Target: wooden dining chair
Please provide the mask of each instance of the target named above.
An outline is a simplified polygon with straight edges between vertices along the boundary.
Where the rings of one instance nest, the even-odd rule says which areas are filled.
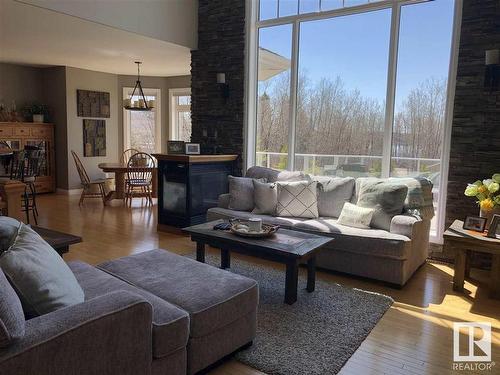
[[[153,170],[155,166],[155,161],[149,153],[139,152],[131,156],[127,164],[127,170],[125,182],[125,202],[131,206],[133,197],[137,197],[146,198],[147,204],[153,206],[152,191],[152,182]]]
[[[122,164],[127,165],[128,162],[131,157],[135,154],[140,153],[140,151],[134,148],[130,148],[123,151],[121,159]]]
[[[26,215],[26,223],[30,224],[30,212],[36,224],[37,224],[38,211],[36,209],[36,202],[32,184],[34,185],[34,182],[28,172],[28,161],[25,149],[20,151],[14,151],[12,157],[10,164],[10,179],[19,181],[24,183],[25,185],[24,191],[21,197],[22,203],[22,210]]]
[[[105,180],[90,180],[86,171],[81,161],[76,153],[72,149],[71,151],[72,155],[80,178],[83,189],[79,201],[79,205],[83,204],[85,198],[98,198],[102,199],[103,204],[106,205]]]

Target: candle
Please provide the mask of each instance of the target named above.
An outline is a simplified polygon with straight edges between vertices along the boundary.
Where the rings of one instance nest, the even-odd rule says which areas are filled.
[[[139,99],[139,107],[141,108],[145,108],[145,103],[144,99]]]
[[[138,102],[137,100],[133,102],[133,107],[135,108],[139,108],[139,100]]]
[[[123,102],[124,107],[131,107],[131,99],[124,99]]]
[[[155,100],[149,100],[148,103],[148,107],[151,108],[155,108]]]

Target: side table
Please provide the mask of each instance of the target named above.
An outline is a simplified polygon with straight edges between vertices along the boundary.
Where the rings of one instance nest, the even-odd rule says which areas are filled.
[[[500,299],[500,239],[486,237],[486,234],[463,229],[463,222],[459,220],[455,220],[451,226],[444,232],[444,248],[448,248],[453,250],[455,254],[455,260],[453,284],[454,291],[463,291],[465,278],[468,274],[470,255],[471,251],[487,253],[492,254],[492,264],[490,276],[490,281],[489,285],[491,298]]]

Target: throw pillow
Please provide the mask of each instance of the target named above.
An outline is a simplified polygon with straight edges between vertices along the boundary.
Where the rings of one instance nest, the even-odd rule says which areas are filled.
[[[286,171],[280,171],[278,175],[277,176],[277,181],[283,181],[294,182],[303,181],[306,179],[304,173],[300,171],[288,171],[284,170]]]
[[[253,180],[252,178],[240,177],[228,176],[229,184],[229,192],[230,196],[229,201],[229,209],[240,211],[252,211],[255,205],[254,202],[254,191]],[[257,181],[265,182],[264,178]]]
[[[17,235],[18,230],[21,223],[17,220],[13,218],[5,216],[0,216],[0,255],[9,248],[15,239]]]
[[[358,228],[365,229],[369,229],[372,218],[375,211],[373,208],[366,208],[362,207],[346,202],[344,205],[340,215],[337,222],[342,225]]]
[[[34,231],[28,226],[21,224],[16,237],[11,247],[0,256],[0,266],[16,291],[21,301],[25,314],[28,318],[44,314],[79,303],[84,302],[84,293],[70,269],[57,252]]]
[[[252,212],[254,214],[262,214],[275,215],[276,211],[277,201],[277,188],[275,183],[266,183],[255,180],[253,180],[254,194],[254,199],[255,207]]]
[[[351,177],[344,177],[346,178],[339,177],[317,176],[309,176],[310,180],[318,182],[318,204],[319,216],[324,217],[331,217],[338,218],[342,211],[345,202],[350,202],[354,191],[355,179]]]
[[[24,336],[25,332],[25,318],[21,303],[16,293],[6,278],[3,272],[0,269],[0,348],[5,348],[14,340],[18,339]]]
[[[317,195],[317,181],[283,182],[277,181],[277,193],[278,199],[276,213],[277,216],[288,217],[318,218]]]
[[[357,205],[363,207],[372,208],[376,209],[372,218],[371,227],[382,229],[389,231],[392,218],[396,215],[403,213],[404,204],[408,190],[408,186],[401,184],[397,184],[385,180],[365,180],[360,186],[358,197]]]

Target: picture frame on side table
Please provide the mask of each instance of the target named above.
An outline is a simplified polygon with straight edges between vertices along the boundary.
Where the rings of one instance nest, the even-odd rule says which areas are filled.
[[[476,216],[467,216],[464,221],[463,228],[463,229],[468,230],[476,231],[481,233],[484,232],[486,225],[487,219],[482,217]]]
[[[199,155],[200,153],[200,144],[198,143],[186,143],[185,146],[185,154],[188,155]]]
[[[500,233],[500,215],[496,214],[494,214],[491,221],[488,231],[487,237],[494,238],[500,238],[499,231]]]
[[[173,155],[178,154],[184,154],[185,150],[185,142],[183,141],[168,141],[167,144],[167,154]]]

